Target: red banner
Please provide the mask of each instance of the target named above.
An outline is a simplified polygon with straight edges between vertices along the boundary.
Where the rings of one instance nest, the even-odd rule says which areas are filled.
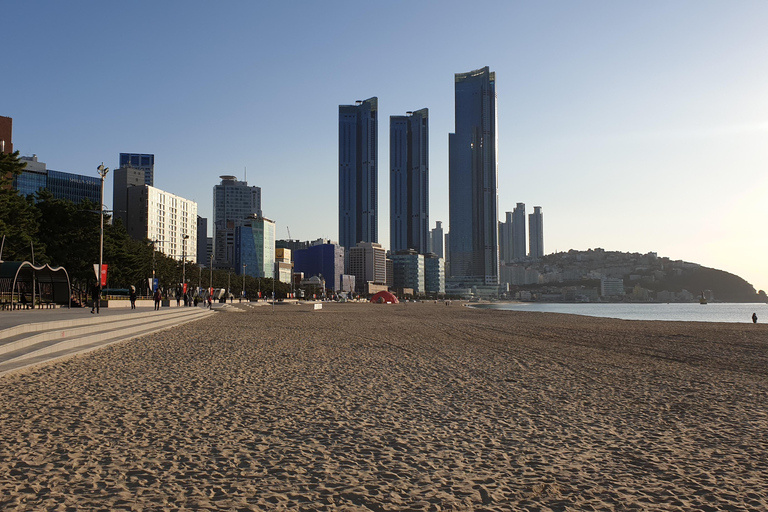
[[[102,288],[106,287],[107,283],[107,269],[108,265],[106,263],[102,263],[101,274],[101,286]]]
[[[187,292],[187,283],[183,283],[183,294],[186,294]]]

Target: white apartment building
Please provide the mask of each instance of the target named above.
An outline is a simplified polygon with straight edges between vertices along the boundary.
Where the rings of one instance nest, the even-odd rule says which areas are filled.
[[[178,260],[184,259],[191,263],[197,263],[197,203],[148,185],[127,187],[127,220],[126,227],[130,236],[135,239],[140,240],[145,238],[154,241],[156,250]]]

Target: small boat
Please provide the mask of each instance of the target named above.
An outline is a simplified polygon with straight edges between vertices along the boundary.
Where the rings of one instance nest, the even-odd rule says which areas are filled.
[[[699,299],[699,303],[703,305],[707,304],[707,300],[704,294],[704,292],[703,291]]]

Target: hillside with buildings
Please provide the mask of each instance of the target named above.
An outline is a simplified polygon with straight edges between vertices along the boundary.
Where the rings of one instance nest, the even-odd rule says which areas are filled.
[[[598,248],[585,251],[571,251],[547,255],[540,259],[503,265],[501,270],[502,280],[511,286],[507,297],[525,300],[577,301],[696,302],[704,295],[707,301],[728,302],[745,302],[766,301],[765,291],[756,292],[754,287],[740,277],[721,270],[704,267],[699,264],[661,257],[654,253],[641,254],[610,251]]]

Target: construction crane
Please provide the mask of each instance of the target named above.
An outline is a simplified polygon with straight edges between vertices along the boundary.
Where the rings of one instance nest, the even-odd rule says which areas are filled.
[[[286,225],[286,226],[288,233],[288,240],[291,241],[292,241],[292,239],[290,231],[289,226]]]

